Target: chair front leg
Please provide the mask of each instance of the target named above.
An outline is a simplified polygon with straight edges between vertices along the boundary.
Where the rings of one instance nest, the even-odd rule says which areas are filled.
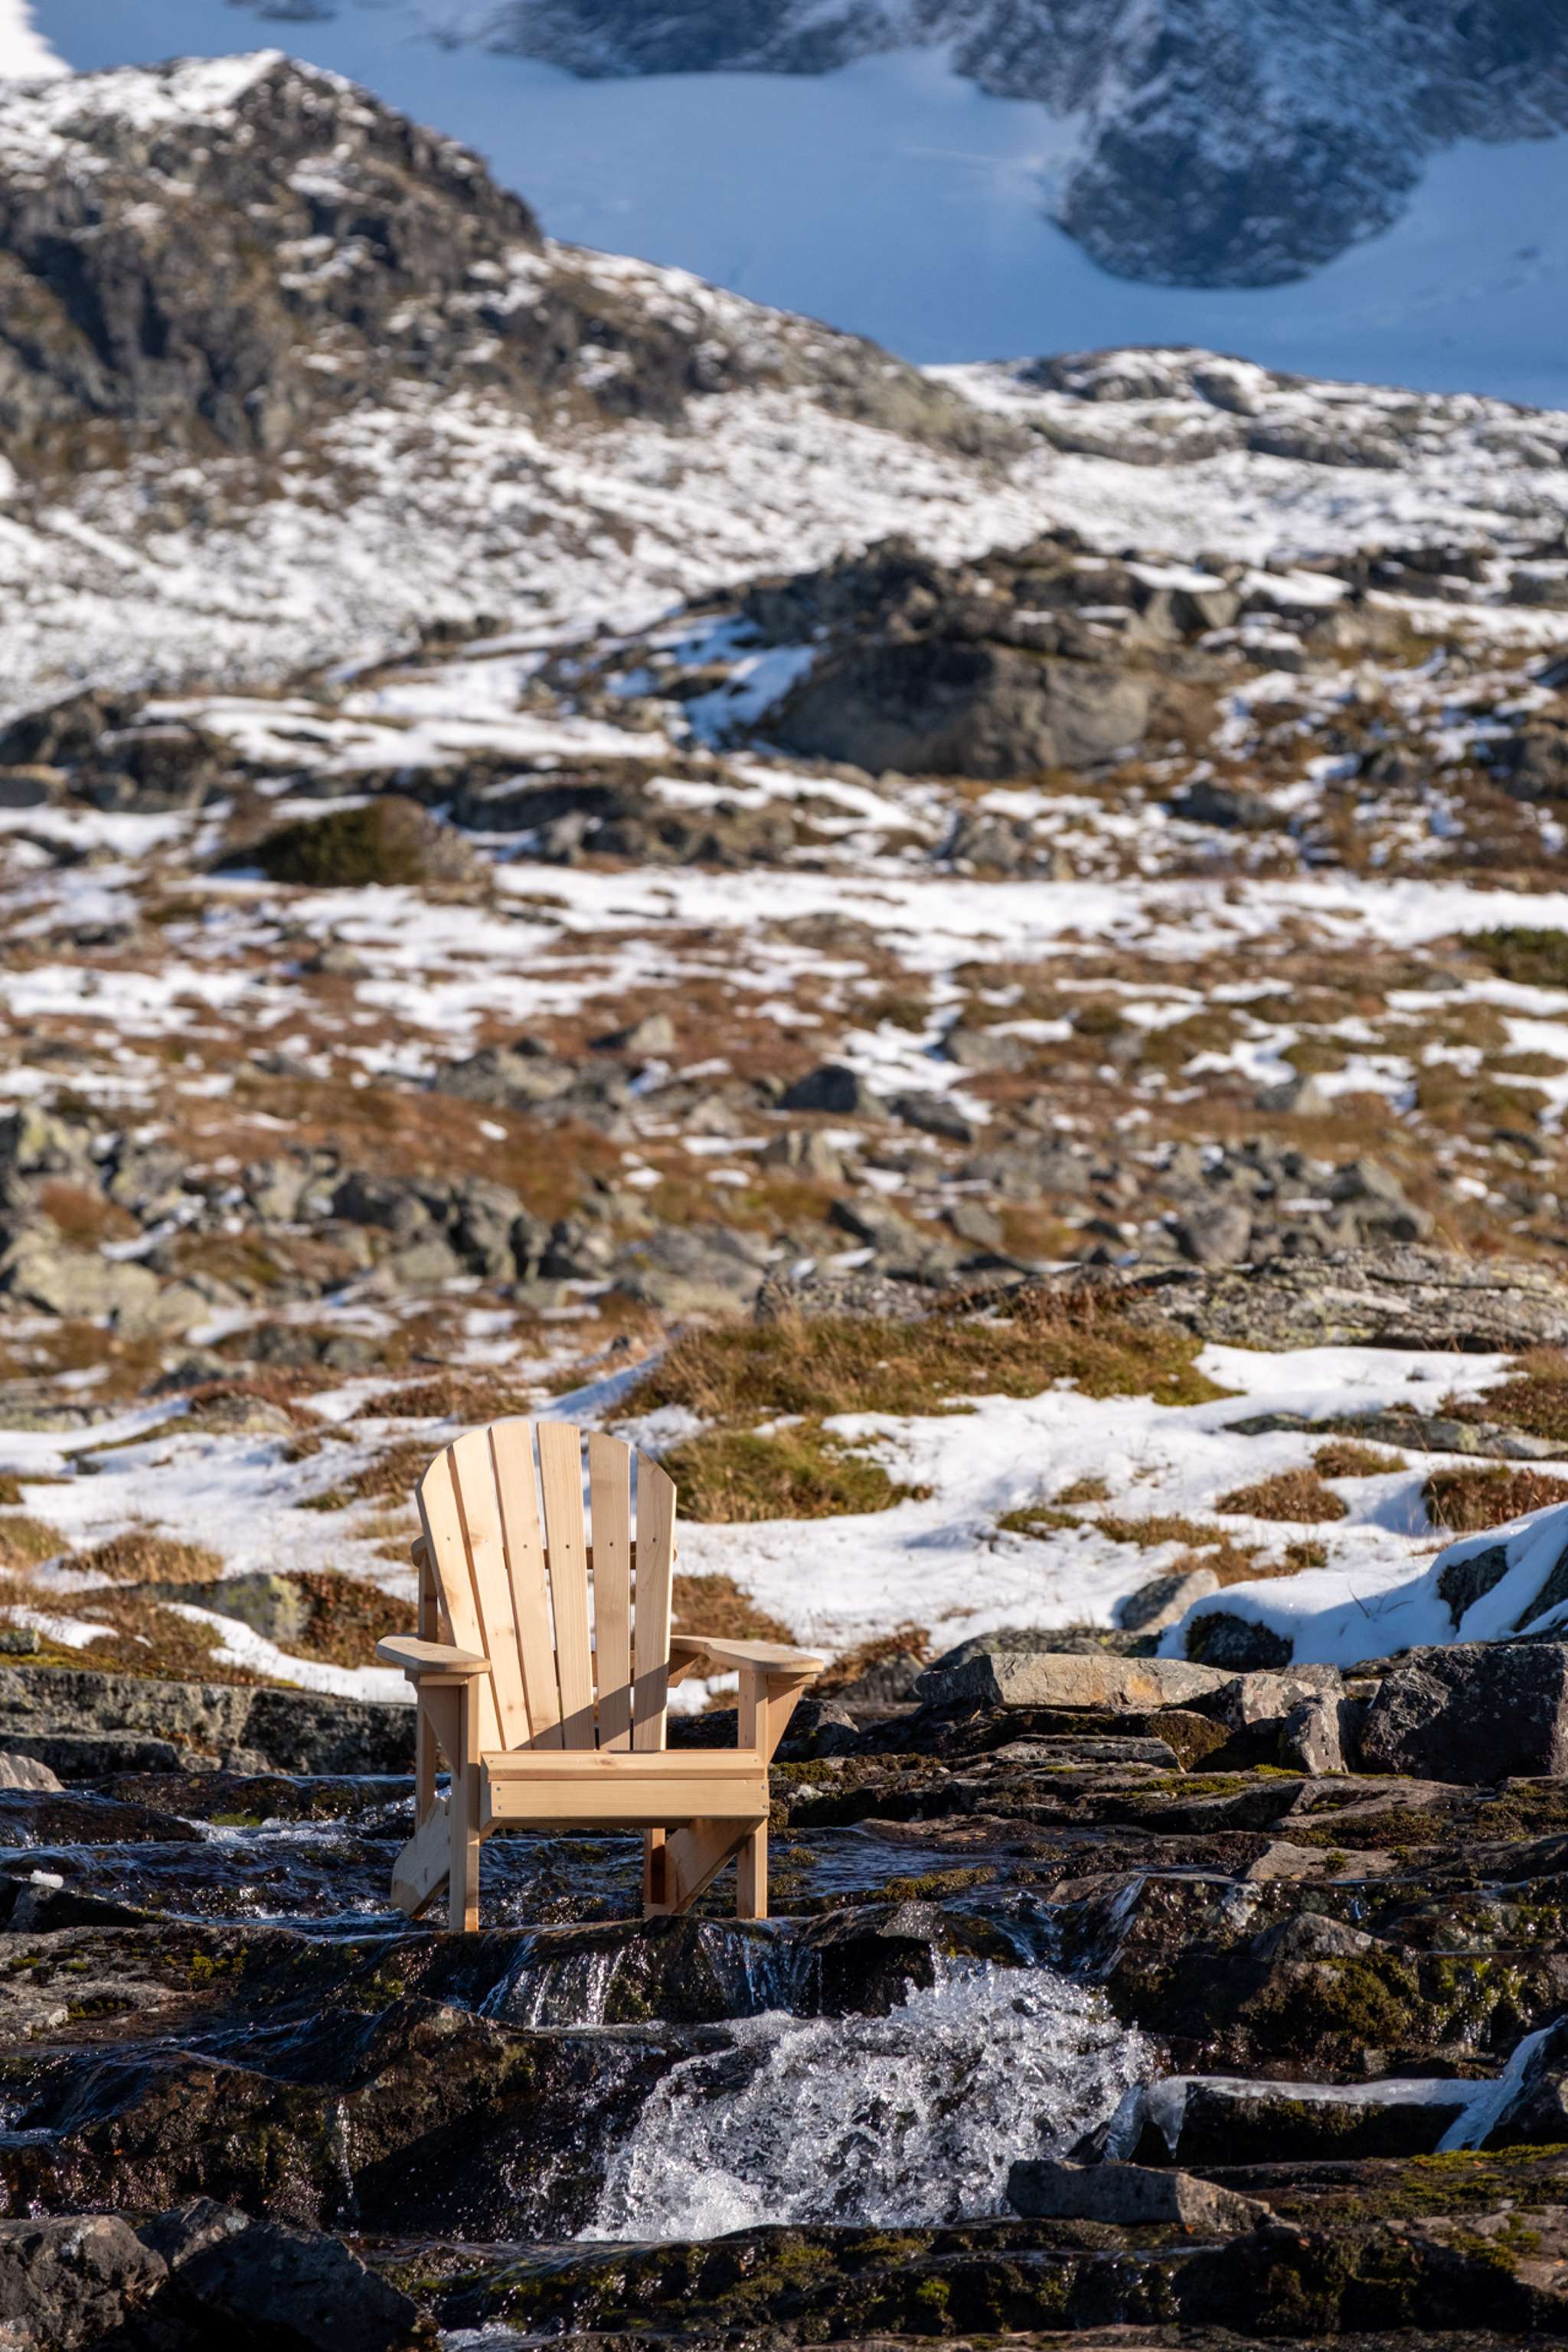
[[[438,1758],[438,1744],[426,1695],[416,1691],[416,1827],[422,1827],[435,1808],[437,1796],[436,1784]]]
[[[736,1743],[742,1748],[754,1748],[769,1764],[810,1677],[770,1673],[762,1666],[746,1665],[741,1669]],[[747,1833],[738,1851],[736,1916],[754,1920],[768,1916],[768,1825],[765,1821]]]
[[[479,1743],[479,1713],[474,1685],[468,1681],[458,1691],[458,1726],[451,1762],[451,1857],[448,1924],[453,1932],[477,1931],[479,1925],[479,1899],[482,1769]]]

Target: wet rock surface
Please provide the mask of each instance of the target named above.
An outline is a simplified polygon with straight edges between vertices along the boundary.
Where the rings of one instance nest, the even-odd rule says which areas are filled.
[[[1346,1706],[1328,1669],[1202,1675],[1167,1693],[1153,1676],[1091,1691],[1069,1654],[1052,1705],[1007,1684],[1006,1654],[978,1652],[996,1687],[941,1670],[919,1692],[807,1712],[773,1769],[773,1920],[737,1923],[720,1887],[692,1918],[641,1923],[636,1840],[507,1835],[488,1845],[482,1931],[458,1937],[411,1926],[384,1907],[390,1859],[411,1818],[407,1779],[174,1767],[106,1770],[85,1744],[63,1790],[8,1790],[0,1900],[0,2315],[38,2346],[192,2347],[227,2328],[245,2344],[385,2347],[553,2335],[795,2343],[960,2334],[1160,2330],[1159,2341],[1414,2340],[1440,2326],[1459,2343],[1568,2333],[1568,1782],[1450,1742],[1440,1779],[1368,1768],[1417,1660],[1362,1677],[1374,1700],[1340,1769],[1304,1769],[1301,1706]],[[1483,1705],[1488,1665],[1556,1646],[1441,1653],[1449,1685]],[[58,1680],[61,1706],[85,1706],[87,1675]],[[730,1730],[711,1715],[677,1732],[703,1743]]]

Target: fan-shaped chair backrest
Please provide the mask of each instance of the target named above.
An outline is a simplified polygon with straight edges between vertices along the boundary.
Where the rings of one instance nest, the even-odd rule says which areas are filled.
[[[562,1423],[510,1417],[465,1433],[436,1457],[418,1486],[416,1500],[440,1598],[441,1639],[489,1658],[491,1671],[478,1684],[481,1750],[542,1747],[661,1749],[665,1742],[676,1488],[665,1472],[619,1440]],[[584,1438],[590,1511],[584,1514]]]

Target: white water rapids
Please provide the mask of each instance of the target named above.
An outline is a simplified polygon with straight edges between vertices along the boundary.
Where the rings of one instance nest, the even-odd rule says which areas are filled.
[[[734,2022],[731,2048],[683,2061],[650,2095],[630,2134],[610,2158],[598,2211],[584,2237],[648,2240],[704,2238],[748,2226],[784,2223],[932,2224],[999,2213],[1012,2160],[1061,2152],[1110,2114],[1125,2092],[1152,2071],[1153,2054],[1142,2036],[1118,2023],[1100,1996],[1045,1969],[1005,1969],[956,1965],[886,2015],[803,2019],[776,2010]]]

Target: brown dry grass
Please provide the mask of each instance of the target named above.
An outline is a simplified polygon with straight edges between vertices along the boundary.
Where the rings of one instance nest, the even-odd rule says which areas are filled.
[[[86,1549],[69,1554],[60,1566],[76,1573],[96,1575],[117,1586],[155,1582],[210,1583],[222,1575],[224,1562],[221,1555],[205,1546],[184,1542],[147,1528],[135,1528]]]
[[[1286,1523],[1314,1524],[1341,1518],[1348,1515],[1346,1503],[1324,1485],[1315,1471],[1305,1466],[1276,1474],[1251,1485],[1237,1488],[1217,1499],[1216,1511]]]
[[[752,1640],[795,1643],[796,1633],[761,1608],[727,1576],[716,1573],[688,1575],[676,1572],[672,1584],[672,1608],[679,1632],[702,1634],[723,1640]]]
[[[1351,1440],[1333,1440],[1319,1446],[1314,1453],[1313,1465],[1320,1475],[1328,1479],[1369,1476],[1402,1470],[1408,1466],[1402,1456]]]
[[[930,1631],[921,1625],[907,1622],[888,1633],[861,1643],[833,1659],[813,1687],[820,1696],[827,1696],[858,1680],[868,1669],[887,1660],[911,1654],[924,1664],[930,1661],[934,1647]]]
[[[48,1522],[19,1513],[0,1517],[0,1571],[24,1570],[68,1549],[68,1538]]]
[[[105,1242],[131,1239],[140,1231],[133,1218],[98,1192],[59,1178],[46,1182],[38,1191],[38,1205],[65,1241],[76,1246],[94,1248]]]
[[[213,1627],[188,1620],[174,1610],[124,1587],[106,1586],[72,1594],[68,1605],[70,1615],[106,1626],[105,1635],[68,1654],[68,1664],[130,1672],[164,1679],[191,1680],[251,1685],[259,1679],[254,1673],[220,1658],[220,1637]]]
[[[1200,1343],[1183,1335],[1133,1328],[1092,1299],[1026,1292],[1009,1319],[970,1320],[941,1315],[911,1322],[827,1318],[717,1328],[686,1334],[652,1368],[636,1392],[639,1409],[681,1403],[712,1424],[731,1429],[787,1414],[818,1417],[849,1411],[914,1414],[948,1408],[955,1398],[979,1394],[1034,1395],[1064,1380],[1089,1396],[1146,1395],[1173,1406],[1205,1402],[1225,1394],[1194,1369]]]
[[[379,1588],[356,1578],[328,1570],[287,1571],[287,1580],[300,1589],[310,1601],[310,1614],[303,1632],[285,1646],[290,1654],[314,1662],[351,1667],[372,1664],[376,1641],[384,1637],[415,1633],[418,1612],[413,1601],[384,1594]]]
[[[1465,1421],[1500,1423],[1568,1448],[1568,1355],[1560,1349],[1542,1347],[1521,1355],[1502,1382],[1487,1390],[1479,1399],[1444,1398],[1441,1409]]]
[[[1489,1467],[1436,1471],[1422,1486],[1422,1497],[1431,1525],[1456,1533],[1478,1531],[1495,1527],[1547,1506],[1568,1501],[1568,1481],[1535,1469]]]
[[[455,1371],[437,1373],[375,1398],[366,1411],[376,1416],[438,1421],[457,1420],[477,1424],[508,1415],[528,1413],[530,1400],[492,1379]]]

